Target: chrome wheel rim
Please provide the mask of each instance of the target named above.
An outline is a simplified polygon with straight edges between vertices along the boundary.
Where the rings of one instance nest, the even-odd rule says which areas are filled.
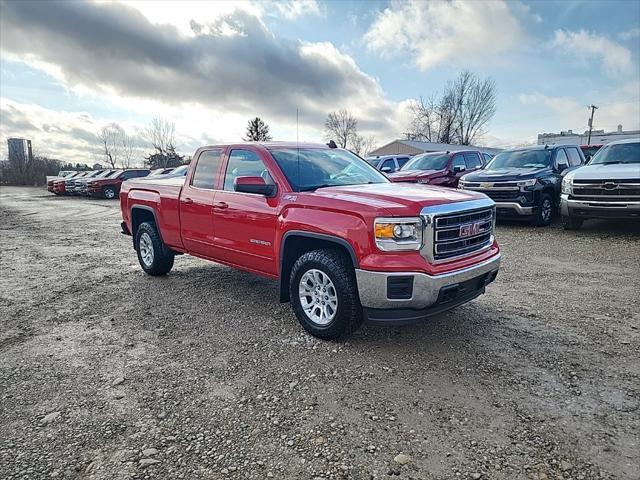
[[[546,221],[550,220],[552,208],[551,203],[548,199],[543,200],[541,215],[543,220]]]
[[[114,198],[115,194],[114,190],[110,189],[106,189],[104,192],[105,197],[109,199]]]
[[[140,255],[145,266],[150,267],[153,263],[154,255],[153,244],[151,238],[147,232],[141,234],[139,247]]]
[[[299,297],[302,308],[308,319],[315,324],[320,325],[327,325],[334,319],[337,313],[338,304],[337,293],[333,283],[327,274],[320,270],[316,269],[310,269],[303,274],[299,283]]]

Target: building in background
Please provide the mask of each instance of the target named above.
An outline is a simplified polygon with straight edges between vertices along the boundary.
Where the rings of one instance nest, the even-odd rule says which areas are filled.
[[[499,153],[501,149],[463,145],[458,145],[439,143],[426,142],[410,140],[397,139],[389,143],[370,152],[368,156],[404,154],[412,155],[430,152],[454,151],[467,150],[476,150],[493,155]]]
[[[585,145],[589,143],[588,138],[589,134],[588,130],[582,134],[573,132],[571,129],[567,131],[561,131],[559,134],[555,133],[546,133],[538,134],[538,145],[570,144]],[[603,130],[593,130],[591,133],[591,139],[590,144],[593,145],[607,144],[613,141],[640,137],[640,130],[628,131],[623,131],[622,125],[618,125],[617,131],[613,132],[606,132]]]
[[[11,164],[18,165],[23,165],[33,160],[31,140],[19,138],[10,138],[7,140],[8,148],[8,159]]]

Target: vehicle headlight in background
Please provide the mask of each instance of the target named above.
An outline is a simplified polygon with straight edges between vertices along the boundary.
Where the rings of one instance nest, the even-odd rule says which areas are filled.
[[[381,250],[386,251],[419,250],[422,245],[422,221],[420,217],[406,217],[404,218],[377,218],[374,222],[374,235],[377,247]]]
[[[573,176],[567,175],[563,178],[561,186],[561,193],[570,195],[571,193],[572,195],[572,184]]]
[[[519,189],[523,189],[527,187],[531,187],[535,185],[537,183],[537,179],[527,179],[529,180],[525,180],[519,181],[517,182],[517,186],[521,188]]]

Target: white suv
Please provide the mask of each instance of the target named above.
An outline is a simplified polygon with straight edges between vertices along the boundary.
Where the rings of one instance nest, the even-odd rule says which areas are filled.
[[[561,198],[561,214],[565,229],[579,229],[585,219],[599,218],[604,219],[640,219],[640,138],[613,142],[604,146],[598,151],[587,165],[570,172],[563,178]]]

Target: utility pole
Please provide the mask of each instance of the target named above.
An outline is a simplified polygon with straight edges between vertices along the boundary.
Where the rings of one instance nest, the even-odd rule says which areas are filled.
[[[588,123],[589,127],[588,141],[587,144],[590,145],[591,141],[591,137],[593,126],[593,121],[595,110],[599,108],[593,104],[587,107],[591,109],[591,115]]]

